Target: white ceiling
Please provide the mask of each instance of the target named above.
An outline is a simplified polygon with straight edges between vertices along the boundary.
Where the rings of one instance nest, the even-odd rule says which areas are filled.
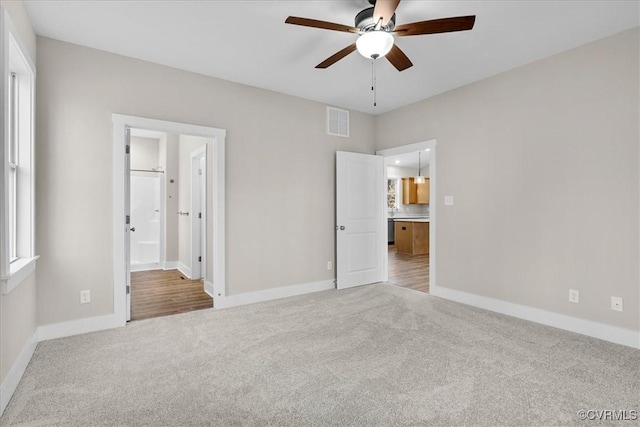
[[[418,168],[418,164],[422,168],[427,166],[430,162],[430,150],[426,149],[419,152],[418,151],[410,153],[400,154],[392,156],[385,156],[385,164],[388,166],[394,166],[408,168]],[[417,154],[420,153],[420,156]]]
[[[315,65],[354,41],[357,35],[284,24],[285,17],[292,15],[353,25],[356,13],[370,5],[366,0],[194,1],[181,0],[167,1],[136,0],[122,1],[63,1],[25,1],[26,8],[37,34],[224,79],[369,113],[379,114],[639,25],[639,2],[606,0],[524,1],[402,1],[397,11],[397,24],[454,16],[476,14],[475,29],[465,32],[397,38],[397,42],[415,66],[400,73],[384,59],[377,61],[378,107],[373,107],[370,61],[355,52],[326,70],[314,69]]]

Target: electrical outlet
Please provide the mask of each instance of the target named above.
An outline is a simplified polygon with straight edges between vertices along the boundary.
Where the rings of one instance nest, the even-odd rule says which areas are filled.
[[[83,304],[90,303],[91,298],[90,297],[90,290],[84,290],[80,292],[80,303]]]
[[[327,264],[327,270],[331,270],[333,269],[333,265],[332,261],[328,261]]]
[[[615,311],[619,311],[622,312],[623,310],[623,301],[621,297],[613,297],[612,295],[611,300],[611,309]]]
[[[579,303],[579,291],[577,290],[570,289],[569,292],[569,301],[573,303]]]
[[[449,195],[444,197],[444,205],[447,206],[453,206],[454,204],[454,197],[451,195]]]

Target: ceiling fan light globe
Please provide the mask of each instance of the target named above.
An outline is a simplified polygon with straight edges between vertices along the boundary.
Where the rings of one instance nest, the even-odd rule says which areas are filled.
[[[393,47],[394,41],[393,35],[385,31],[370,31],[362,34],[356,41],[356,46],[359,53],[366,58],[371,59],[371,58],[375,59],[379,57],[384,57],[391,49]]]

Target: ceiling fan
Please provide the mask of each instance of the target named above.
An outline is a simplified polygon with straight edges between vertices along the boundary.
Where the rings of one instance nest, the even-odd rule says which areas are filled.
[[[395,12],[401,0],[367,0],[374,6],[363,10],[356,15],[354,27],[336,23],[306,18],[289,16],[284,23],[303,26],[358,34],[359,38],[355,42],[319,63],[315,68],[327,68],[356,50],[367,58],[376,59],[385,56],[398,71],[402,71],[414,65],[405,54],[394,42],[394,35],[400,37],[472,30],[476,15],[445,18],[403,24],[396,26],[396,19]]]

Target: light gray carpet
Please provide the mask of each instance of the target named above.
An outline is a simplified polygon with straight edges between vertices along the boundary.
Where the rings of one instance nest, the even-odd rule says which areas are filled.
[[[640,410],[640,351],[458,304],[399,287],[381,284],[343,291],[330,291],[219,311],[207,310],[131,323],[123,328],[40,343],[24,377],[0,422],[4,425],[138,425],[142,426],[233,425],[357,426],[380,425],[593,425],[599,423],[579,421],[578,410]],[[620,425],[638,425],[628,421]]]

